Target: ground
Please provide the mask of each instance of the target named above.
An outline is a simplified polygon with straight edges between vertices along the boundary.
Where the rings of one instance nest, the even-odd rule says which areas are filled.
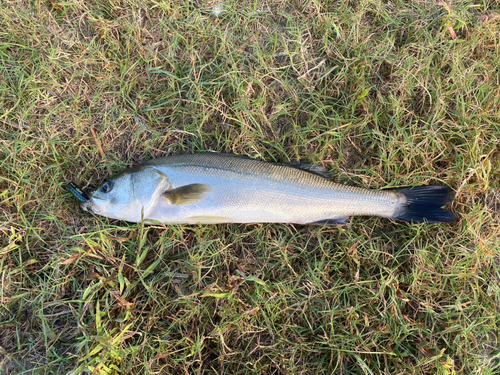
[[[498,333],[500,314],[500,151],[500,4],[487,0],[430,1],[376,0],[346,1],[258,1],[220,2],[148,0],[35,0],[3,0],[0,15],[0,373],[5,374],[248,374],[496,374],[500,372]],[[335,181],[374,189],[429,184],[448,185],[457,192],[451,209],[458,218],[453,224],[411,224],[358,216],[342,227],[277,225],[145,226],[96,217],[82,211],[64,187],[71,180],[84,187],[99,185],[109,174],[156,157],[209,150],[233,153],[277,162],[300,161],[323,165]]]

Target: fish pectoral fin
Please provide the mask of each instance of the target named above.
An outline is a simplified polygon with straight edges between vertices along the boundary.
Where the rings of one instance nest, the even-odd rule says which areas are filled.
[[[195,203],[201,201],[204,197],[205,194],[211,190],[209,186],[205,184],[190,184],[174,189],[166,191],[162,194],[169,200],[171,204],[176,205],[186,205]]]
[[[198,216],[194,216],[187,218],[187,221],[194,224],[209,224],[228,223],[232,223],[235,221],[232,219],[227,217],[217,216],[210,216],[200,215]]]
[[[317,225],[324,226],[322,225],[331,226],[348,225],[347,220],[350,218],[347,216],[344,217],[340,217],[329,219],[322,220],[310,223],[307,224],[311,224]]]

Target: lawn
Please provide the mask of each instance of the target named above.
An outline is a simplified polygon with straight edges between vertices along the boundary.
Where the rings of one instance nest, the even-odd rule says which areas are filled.
[[[420,1],[393,0],[329,1],[278,0],[223,2],[148,0],[4,0],[0,5],[0,374],[500,374],[500,147],[500,4],[494,0]],[[100,184],[110,174],[152,158],[203,151],[219,151],[279,162],[300,161],[323,165],[336,182],[372,188],[435,184],[453,187],[457,196],[451,208],[458,220],[451,224],[412,224],[367,217],[351,218],[349,226],[329,227],[265,224],[241,225],[147,226],[106,219],[83,212],[65,186],[70,180],[86,188]]]

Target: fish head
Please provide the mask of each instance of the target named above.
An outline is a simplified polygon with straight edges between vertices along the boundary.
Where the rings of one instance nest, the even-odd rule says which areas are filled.
[[[89,194],[89,201],[81,204],[82,209],[98,215],[110,218],[134,222],[139,222],[146,218],[148,214],[152,211],[163,193],[168,182],[167,176],[159,170],[149,166],[132,167],[119,174],[110,177],[98,188]]]

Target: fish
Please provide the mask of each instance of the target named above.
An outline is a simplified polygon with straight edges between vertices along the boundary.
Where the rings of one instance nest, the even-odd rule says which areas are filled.
[[[397,221],[439,223],[449,223],[455,220],[454,213],[442,207],[453,202],[454,192],[450,187],[431,185],[376,190],[344,185],[331,181],[326,170],[319,166],[303,163],[271,163],[251,158],[228,154],[208,152],[204,153],[183,154],[154,159],[130,168],[108,178],[105,182],[82,199],[81,208],[96,215],[131,222],[143,222],[147,224],[199,224],[246,223],[276,223],[330,225],[344,225],[351,216],[375,216]]]

